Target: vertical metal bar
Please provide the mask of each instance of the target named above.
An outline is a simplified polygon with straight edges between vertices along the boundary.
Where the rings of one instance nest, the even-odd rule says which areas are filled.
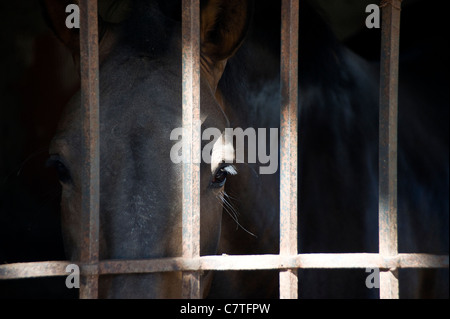
[[[397,143],[398,121],[398,73],[399,51],[401,0],[389,0],[382,3],[383,10],[382,15],[382,39],[381,62],[380,103],[379,152],[379,253],[385,257],[398,255],[397,220]],[[399,299],[398,269],[392,269],[380,274],[380,299]]]
[[[200,7],[199,0],[182,0],[182,46],[183,94],[183,123],[184,133],[183,138],[186,143],[183,146],[184,157],[183,170],[183,213],[182,220],[183,224],[182,237],[182,245],[183,257],[188,258],[200,257],[200,146],[200,33]],[[200,299],[200,276],[199,272],[184,272],[182,280],[182,298]]]
[[[99,77],[97,7],[97,0],[80,0],[80,61],[81,83],[81,99],[83,114],[83,140],[82,148],[83,152],[82,185],[82,219],[81,223],[82,245],[81,262],[93,265],[98,264],[99,254],[99,219],[100,179],[99,174],[100,170],[99,163],[100,152],[99,145]],[[80,298],[98,298],[98,274],[94,273],[81,277]]]
[[[280,196],[280,255],[294,255],[298,254],[297,241],[297,177],[298,167],[297,163],[298,129],[298,37],[299,15],[299,0],[282,0],[281,57],[281,151]],[[280,299],[296,299],[298,296],[298,286],[297,269],[280,271]]]

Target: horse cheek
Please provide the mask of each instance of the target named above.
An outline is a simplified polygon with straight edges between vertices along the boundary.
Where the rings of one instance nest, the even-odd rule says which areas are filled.
[[[65,252],[67,256],[70,260],[80,260],[80,249],[79,245],[82,239],[80,235],[81,233],[81,225],[80,221],[81,207],[81,195],[71,190],[63,190],[61,202],[61,220],[63,232],[63,237]]]

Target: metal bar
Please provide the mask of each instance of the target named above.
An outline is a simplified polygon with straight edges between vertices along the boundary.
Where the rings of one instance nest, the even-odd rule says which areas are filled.
[[[281,53],[281,101],[280,168],[280,255],[297,255],[298,251],[297,242],[297,177],[298,167],[297,163],[298,129],[298,40],[299,14],[299,0],[282,0]],[[280,271],[280,299],[298,299],[298,281],[296,269],[289,269],[285,271]]]
[[[183,271],[207,271],[211,270],[220,271],[266,270],[277,269],[286,270],[299,268],[306,269],[356,269],[377,268],[381,271],[386,271],[393,267],[402,268],[449,268],[449,256],[444,256],[421,254],[401,254],[394,258],[384,258],[378,254],[356,253],[354,254],[320,254],[278,255],[205,256],[194,258],[171,258],[155,260],[121,261],[102,261],[100,264],[100,274],[107,274],[135,273],[158,272]]]
[[[400,26],[401,0],[390,0],[382,2],[382,38],[381,61],[380,102],[379,155],[379,253],[386,257],[398,255],[397,220],[397,146],[398,118],[398,70]],[[380,273],[380,298],[399,299],[398,271],[394,267],[388,272]]]
[[[183,206],[182,221],[183,225],[182,236],[182,255],[186,258],[194,258],[200,255],[200,143],[200,7],[199,0],[182,0],[182,45],[183,117],[183,127],[184,131],[183,140],[185,143],[183,146],[184,159],[183,168]],[[182,278],[182,298],[196,299],[200,299],[200,274],[197,272],[184,272]]]
[[[359,253],[347,254],[321,254],[277,255],[204,256],[193,258],[185,258],[179,257],[175,258],[130,260],[101,260],[98,265],[79,265],[82,274],[92,274],[97,272],[102,275],[134,274],[183,271],[206,271],[210,270],[221,271],[263,270],[278,269],[286,270],[295,268],[310,269],[353,269],[378,268],[382,272],[394,268],[404,269],[421,268],[433,269],[440,268],[449,268],[449,256],[421,254],[400,254],[393,258],[385,258],[378,254]],[[0,280],[60,276],[67,276],[66,267],[73,262],[65,261],[50,261],[46,262],[17,263],[13,264],[0,265]]]
[[[87,0],[80,0],[80,61],[81,83],[81,99],[83,114],[83,143],[82,148],[83,152],[82,185],[82,216],[81,225],[82,243],[81,262],[91,264],[97,264],[99,257],[99,232],[100,168],[99,160],[100,156],[99,139],[99,77],[98,44],[97,1]],[[98,275],[94,274],[87,276],[82,276],[80,283],[80,298],[98,298]]]
[[[38,278],[39,277],[67,276],[68,274],[65,270],[68,265],[74,263],[67,261],[48,261],[44,262],[19,263],[0,265],[0,280],[13,279]]]

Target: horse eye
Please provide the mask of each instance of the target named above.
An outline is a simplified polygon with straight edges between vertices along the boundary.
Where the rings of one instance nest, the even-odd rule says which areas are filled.
[[[53,155],[47,160],[46,165],[48,167],[53,167],[56,171],[58,178],[59,179],[61,183],[67,183],[71,181],[71,177],[69,171],[58,155]]]
[[[223,168],[219,168],[214,175],[211,182],[211,186],[214,188],[219,188],[223,187],[226,181],[227,175],[228,175],[227,171]]]
[[[229,174],[234,175],[237,173],[235,168],[231,165],[227,166],[225,166],[219,167],[214,175],[210,185],[214,188],[219,188],[223,187]]]

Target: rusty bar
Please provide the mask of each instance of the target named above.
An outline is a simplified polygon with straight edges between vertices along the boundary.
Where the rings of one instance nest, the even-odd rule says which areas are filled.
[[[381,271],[387,271],[393,267],[402,268],[449,268],[449,260],[448,256],[444,256],[421,254],[400,254],[398,257],[385,259],[379,254],[360,253],[344,254],[318,254],[280,255],[205,256],[194,258],[172,258],[153,260],[119,261],[102,261],[99,266],[101,274],[145,273],[152,272],[195,271],[207,271],[211,270],[220,271],[266,270],[275,269],[287,270],[296,268],[309,269],[356,269],[377,268]]]
[[[183,208],[182,221],[183,225],[182,236],[182,254],[184,258],[194,258],[200,256],[200,133],[200,7],[199,0],[182,0],[182,60],[183,114],[183,139],[186,143],[183,146]],[[196,299],[200,299],[200,274],[197,272],[184,272],[182,278],[182,298]]]
[[[411,254],[400,254],[396,257],[386,258],[378,254],[361,253],[344,254],[300,254],[295,256],[289,255],[273,255],[205,256],[193,258],[185,258],[181,257],[158,259],[126,260],[108,260],[100,261],[98,265],[79,265],[83,272],[87,274],[93,274],[97,272],[102,275],[107,275],[166,272],[183,271],[201,271],[214,270],[218,271],[235,270],[248,270],[291,269],[295,268],[310,269],[342,269],[365,268],[378,268],[382,271],[387,271],[393,268],[425,268],[430,269],[449,268],[449,255]],[[49,261],[47,262],[35,262],[0,265],[0,280],[60,276],[67,276],[66,267],[73,262],[65,261]]]
[[[400,28],[401,0],[391,0],[382,2],[382,33],[380,99],[379,156],[379,253],[386,257],[398,255],[397,220],[397,168],[398,96],[398,72]],[[399,299],[398,271],[394,267],[391,271],[380,274],[380,299]]]
[[[65,276],[69,274],[65,270],[68,265],[73,263],[68,261],[49,261],[45,262],[39,262],[19,263],[0,265],[0,280],[13,279],[35,278],[42,277]]]
[[[229,255],[217,256],[205,256],[193,258],[185,258],[181,257],[158,259],[126,260],[101,260],[98,265],[84,264],[79,265],[82,273],[89,274],[111,275],[187,271],[191,272],[212,270],[221,271],[263,270],[278,269],[286,270],[298,268],[307,269],[354,269],[377,268],[384,272],[388,271],[393,268],[404,269],[420,268],[425,269],[449,268],[449,255],[411,254],[400,254],[395,257],[385,258],[379,254],[363,253],[343,253],[341,254],[314,254],[284,255],[245,255],[233,256]],[[0,280],[32,278],[58,276],[67,276],[66,267],[73,262],[65,261],[49,261],[43,262],[20,263],[0,265]]]
[[[97,265],[99,257],[99,230],[100,168],[99,159],[100,155],[99,142],[99,79],[97,5],[97,1],[87,0],[80,0],[80,62],[81,84],[81,98],[83,117],[83,139],[82,152],[83,156],[82,175],[82,219],[81,223],[82,245],[81,262]],[[82,275],[80,282],[80,298],[98,298],[98,274],[91,275]]]
[[[297,239],[297,177],[298,167],[297,163],[298,129],[298,39],[299,13],[299,0],[282,0],[281,50],[281,100],[280,169],[280,255],[294,255],[298,254]],[[296,269],[289,269],[285,271],[280,271],[280,299],[298,299],[298,281]]]

